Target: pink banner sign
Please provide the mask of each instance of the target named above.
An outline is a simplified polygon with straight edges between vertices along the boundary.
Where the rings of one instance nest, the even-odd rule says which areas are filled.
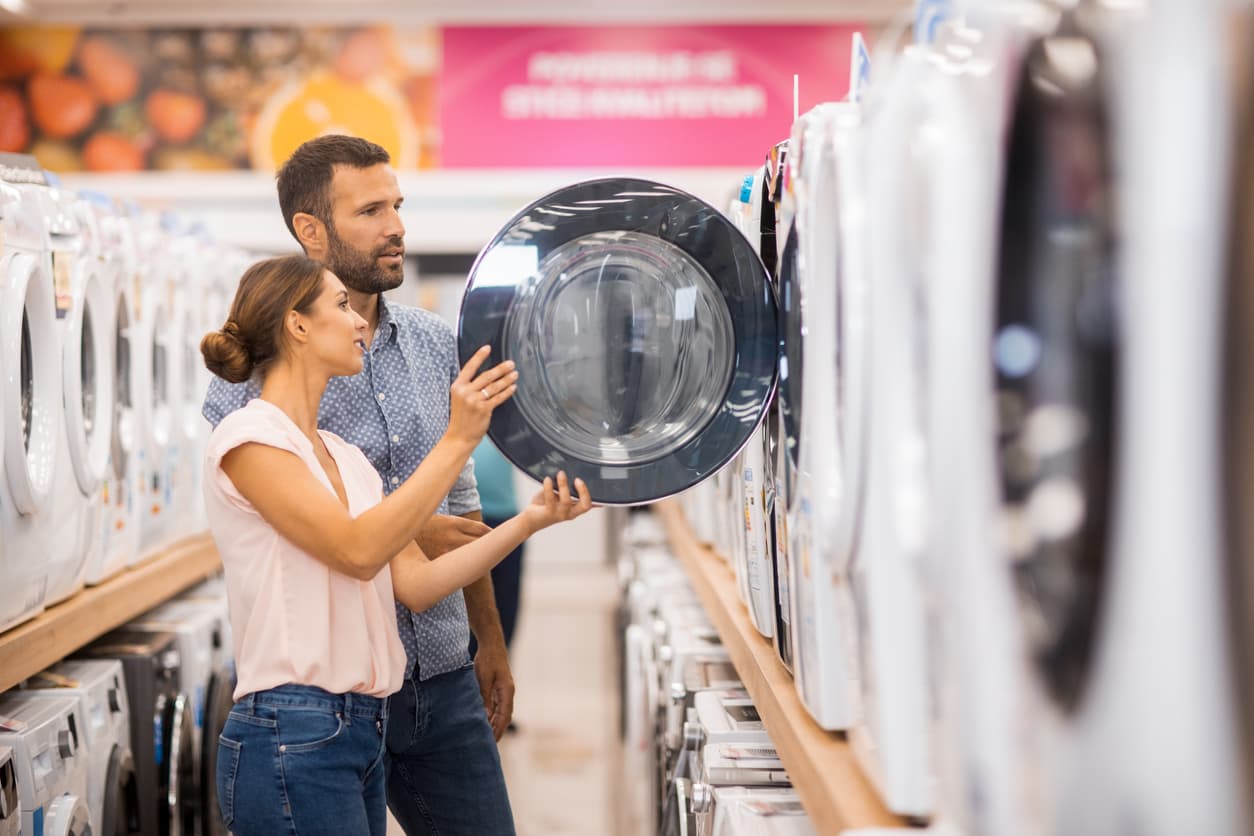
[[[441,84],[442,165],[446,168],[648,166],[756,166],[772,144],[788,136],[792,120],[794,73],[799,79],[801,113],[819,102],[843,98],[848,91],[851,37],[860,27],[853,25],[803,26],[445,27]]]

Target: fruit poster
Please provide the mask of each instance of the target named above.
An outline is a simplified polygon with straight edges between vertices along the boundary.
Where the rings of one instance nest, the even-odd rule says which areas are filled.
[[[49,26],[0,27],[0,150],[32,153],[44,167],[57,172],[129,172],[145,170],[274,170],[303,140],[329,132],[353,133],[374,140],[389,150],[398,169],[430,168],[438,165],[437,80],[440,58],[439,30],[434,27],[113,29]]]

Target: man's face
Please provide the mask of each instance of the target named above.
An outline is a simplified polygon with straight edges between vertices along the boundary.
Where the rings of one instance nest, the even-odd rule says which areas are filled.
[[[335,166],[331,184],[331,223],[327,225],[328,241],[327,265],[349,289],[363,293],[377,293],[398,287],[403,280],[404,227],[398,212],[403,201],[394,171],[389,165],[381,164],[362,169],[339,165]]]

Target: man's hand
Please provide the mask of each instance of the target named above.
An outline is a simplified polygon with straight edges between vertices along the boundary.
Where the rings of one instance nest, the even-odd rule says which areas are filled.
[[[502,642],[489,647],[480,646],[474,660],[475,670],[488,718],[496,739],[500,740],[512,718],[515,686],[510,669],[507,651]]]
[[[426,524],[416,539],[419,546],[429,559],[435,559],[461,546],[472,542],[490,531],[489,527],[481,522],[459,516],[451,516],[435,514]]]

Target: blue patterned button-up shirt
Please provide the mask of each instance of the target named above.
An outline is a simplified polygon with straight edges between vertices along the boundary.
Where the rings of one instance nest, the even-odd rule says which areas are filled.
[[[384,301],[380,296],[378,326],[361,374],[330,379],[320,406],[319,425],[362,449],[382,478],[385,492],[390,493],[410,476],[443,435],[449,420],[449,387],[459,371],[455,337],[446,322],[427,311]],[[417,614],[396,603],[400,636],[408,658],[407,673],[412,673],[417,662],[419,677],[424,680],[468,664],[469,629],[463,593],[459,590],[428,610]],[[214,376],[202,412],[212,425],[260,394],[258,379],[232,385]],[[437,511],[443,514],[462,515],[480,509],[472,462],[468,461],[453,489]]]

